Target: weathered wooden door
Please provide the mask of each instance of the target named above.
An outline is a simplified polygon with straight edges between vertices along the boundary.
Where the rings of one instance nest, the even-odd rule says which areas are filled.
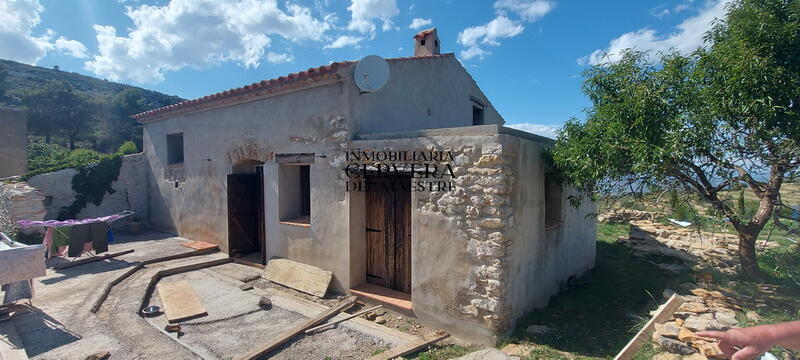
[[[265,243],[264,237],[263,186],[263,174],[259,166],[257,173],[253,174],[231,174],[227,175],[228,195],[228,229],[229,251],[232,256],[240,256],[255,252],[264,252]]]
[[[367,177],[366,181],[368,190],[365,195],[366,209],[367,269],[367,281],[371,283],[407,293],[411,293],[411,195],[410,190],[411,180],[409,176],[393,177]]]

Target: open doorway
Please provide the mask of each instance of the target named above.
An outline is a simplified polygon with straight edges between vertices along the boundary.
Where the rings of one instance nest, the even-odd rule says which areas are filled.
[[[411,176],[392,176],[388,177],[366,176],[366,182],[367,190],[365,196],[366,224],[367,282],[376,285],[405,293],[411,293]]]
[[[243,160],[234,164],[232,169],[233,173],[227,176],[228,202],[228,249],[231,256],[262,265],[266,263],[266,246],[265,231],[263,169],[263,162],[252,160]]]

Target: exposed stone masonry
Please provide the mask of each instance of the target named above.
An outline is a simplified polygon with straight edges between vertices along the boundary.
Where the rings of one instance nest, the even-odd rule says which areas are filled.
[[[452,180],[456,188],[452,191],[442,192],[418,193],[418,206],[422,211],[442,214],[454,220],[466,235],[467,241],[464,245],[470,257],[471,269],[462,293],[458,294],[455,309],[458,315],[477,318],[493,329],[499,328],[504,317],[503,299],[505,289],[502,285],[506,272],[504,258],[507,252],[509,238],[508,233],[514,224],[511,208],[511,190],[514,180],[511,164],[515,156],[500,144],[491,144],[482,146],[471,146],[453,150],[457,154],[452,163],[456,178]]]

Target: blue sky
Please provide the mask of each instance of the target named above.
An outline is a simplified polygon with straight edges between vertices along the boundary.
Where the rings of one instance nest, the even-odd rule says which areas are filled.
[[[0,0],[0,58],[81,73],[189,98],[201,96],[341,60],[355,60],[374,53],[387,58],[413,55],[412,36],[419,30],[433,26],[438,27],[443,52],[454,52],[510,125],[550,136],[566,119],[583,116],[583,109],[590,105],[581,92],[581,72],[590,64],[614,60],[622,48],[658,51],[673,48],[686,52],[703,45],[702,36],[712,19],[724,16],[724,0],[616,0],[612,1],[504,0],[484,1],[450,0],[301,0],[295,1],[253,0]]]

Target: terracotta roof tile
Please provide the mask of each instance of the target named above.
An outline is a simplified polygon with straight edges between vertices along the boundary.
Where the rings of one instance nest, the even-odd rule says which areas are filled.
[[[337,71],[339,67],[353,65],[356,61],[341,61],[280,77],[259,82],[209,95],[196,99],[183,101],[178,103],[146,111],[132,116],[141,123],[156,121],[183,114],[210,109],[222,106],[231,105],[241,101],[246,101],[255,97],[278,93],[327,79],[338,79]],[[391,62],[443,57],[454,57],[452,53],[420,57],[406,57],[385,59]]]
[[[437,30],[436,29],[435,27],[427,29],[426,29],[419,32],[412,38],[416,39],[419,38],[424,37],[433,32]]]

